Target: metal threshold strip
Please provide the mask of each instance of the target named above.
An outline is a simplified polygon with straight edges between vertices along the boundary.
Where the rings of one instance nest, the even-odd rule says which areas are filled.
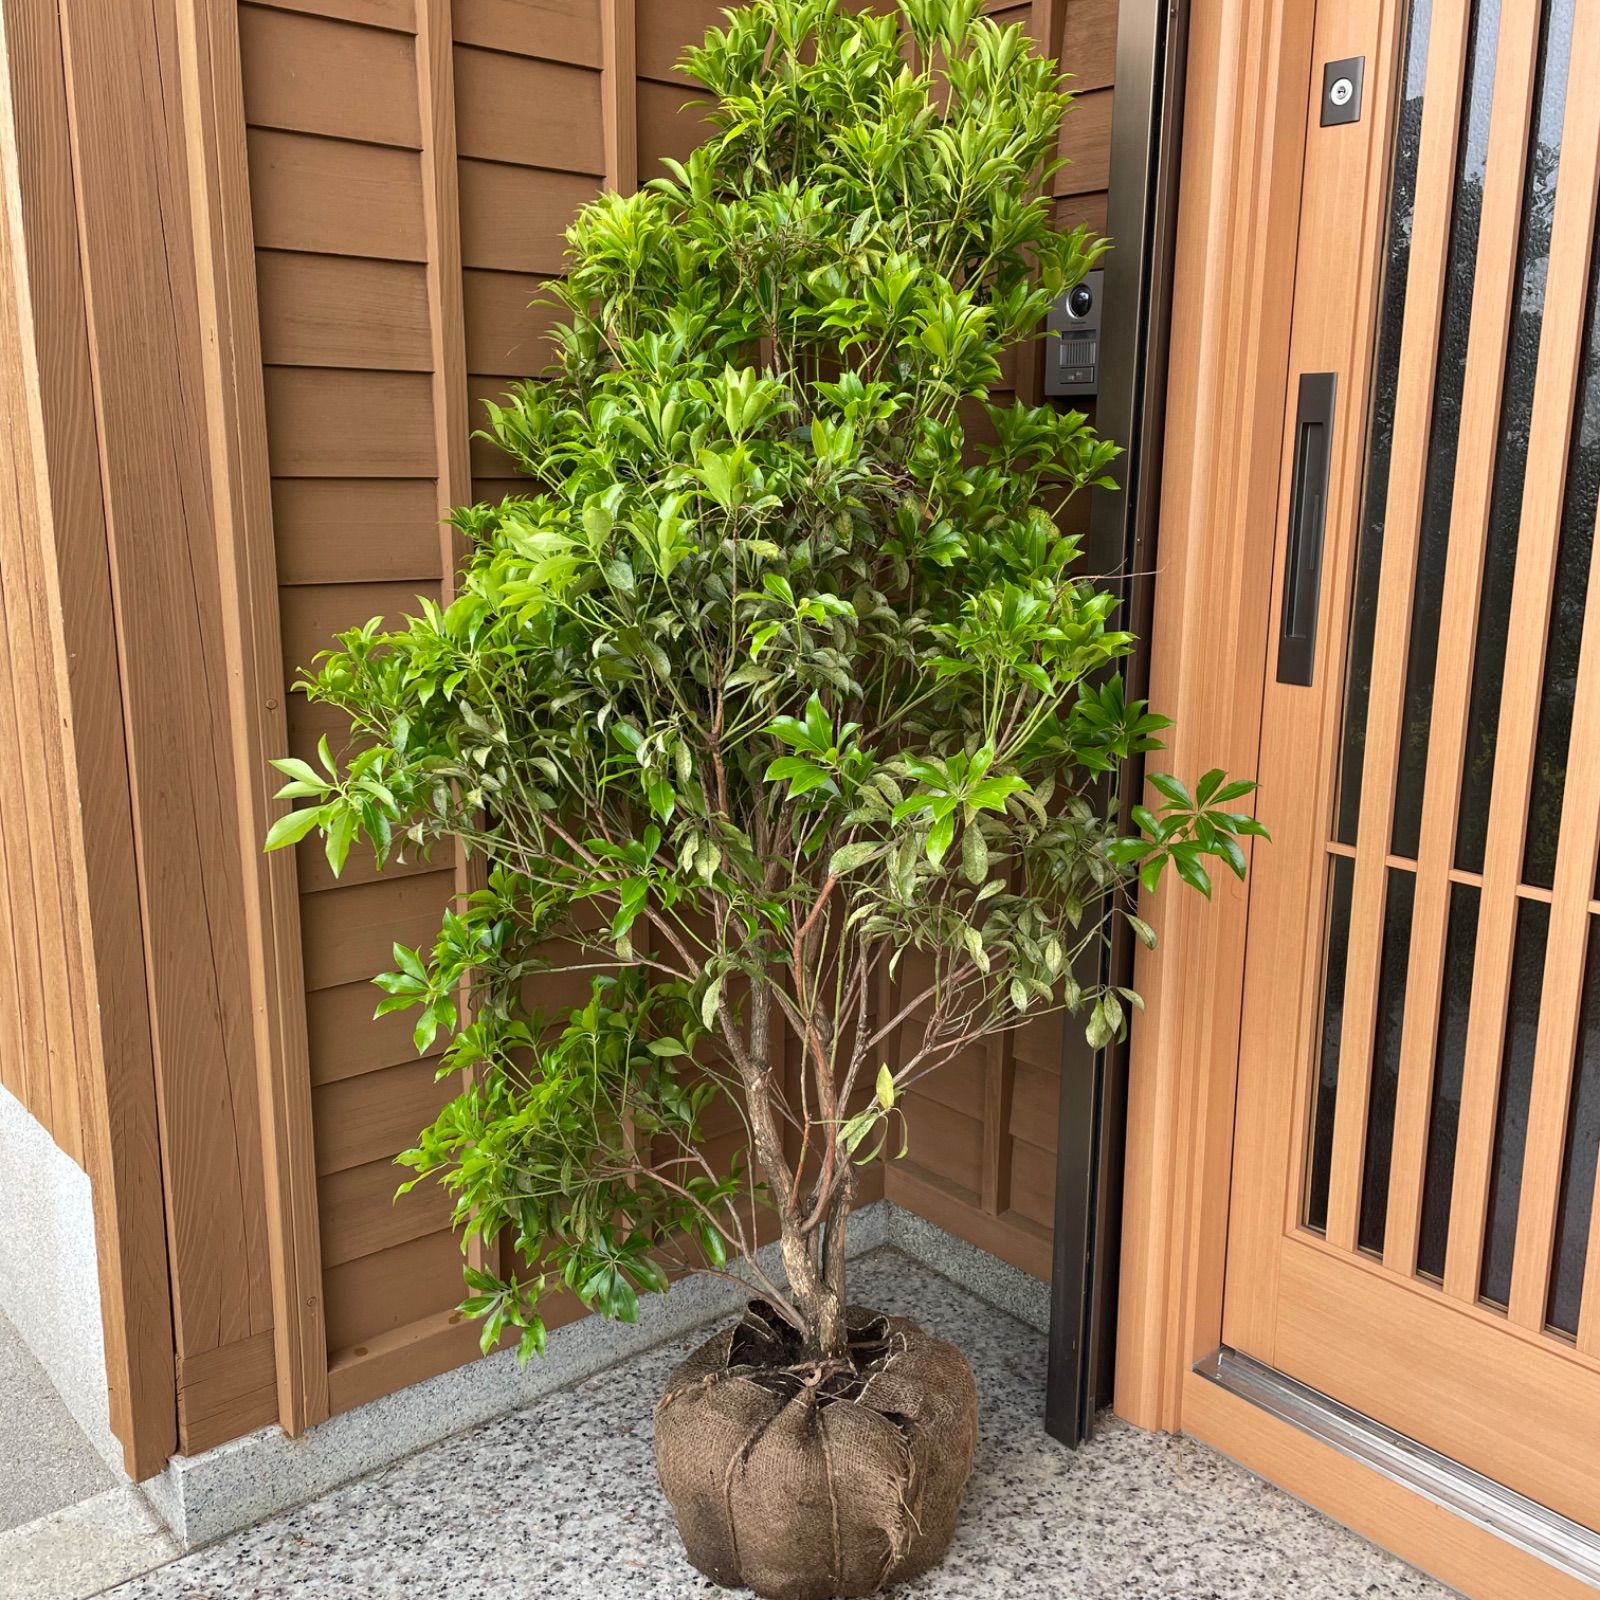
[[[1195,1365],[1196,1374],[1410,1490],[1580,1581],[1600,1587],[1600,1535],[1511,1489],[1245,1355],[1225,1347]]]

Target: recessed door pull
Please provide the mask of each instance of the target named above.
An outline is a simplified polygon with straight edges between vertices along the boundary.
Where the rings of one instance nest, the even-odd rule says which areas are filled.
[[[1285,561],[1277,676],[1279,683],[1309,686],[1314,678],[1317,620],[1329,474],[1331,437],[1336,389],[1336,373],[1302,373],[1299,383],[1287,551]]]

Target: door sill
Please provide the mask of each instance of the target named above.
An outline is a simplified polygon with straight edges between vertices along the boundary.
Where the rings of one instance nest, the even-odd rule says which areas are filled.
[[[1390,1480],[1581,1582],[1600,1587],[1600,1534],[1283,1374],[1225,1346],[1194,1365],[1195,1374]]]

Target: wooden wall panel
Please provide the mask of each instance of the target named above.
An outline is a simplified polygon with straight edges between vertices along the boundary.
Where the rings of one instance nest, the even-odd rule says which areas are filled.
[[[393,260],[420,261],[424,258],[420,212],[420,169],[415,151],[330,140],[280,130],[251,128],[249,140],[250,185],[256,246]]]

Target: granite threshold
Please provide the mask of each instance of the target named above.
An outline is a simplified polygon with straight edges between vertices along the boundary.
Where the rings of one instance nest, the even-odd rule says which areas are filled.
[[[503,1350],[330,1418],[292,1439],[276,1424],[196,1455],[173,1457],[163,1472],[140,1486],[183,1550],[194,1550],[381,1470],[417,1452],[595,1375],[629,1358],[729,1315],[740,1304],[739,1290],[721,1279],[684,1279],[666,1296],[645,1298],[637,1324],[622,1324],[591,1316],[552,1332],[546,1356],[519,1370],[512,1351]],[[853,1259],[890,1246],[1038,1331],[1049,1331],[1049,1285],[884,1199],[858,1210],[850,1220],[846,1254]],[[760,1254],[765,1270],[781,1272],[776,1244]]]

